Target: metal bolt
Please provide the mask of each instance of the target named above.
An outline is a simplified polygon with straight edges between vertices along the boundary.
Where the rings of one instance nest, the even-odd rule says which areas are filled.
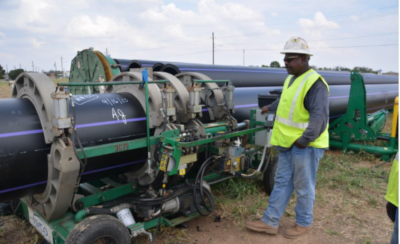
[[[80,210],[83,209],[84,205],[85,204],[81,201],[77,201],[75,204],[75,207]]]
[[[105,197],[101,195],[98,197],[99,202],[104,202],[105,201]]]

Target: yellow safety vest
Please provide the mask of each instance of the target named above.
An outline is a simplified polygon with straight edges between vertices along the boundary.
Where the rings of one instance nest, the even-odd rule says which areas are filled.
[[[390,173],[389,179],[386,196],[385,195],[385,199],[397,207],[398,207],[398,179],[399,163],[398,165],[399,154],[397,153],[396,157],[393,161],[392,167]]]
[[[300,76],[289,86],[290,81],[293,76],[289,75],[285,80],[282,93],[277,110],[272,134],[271,143],[272,145],[290,148],[296,140],[300,138],[305,130],[308,126],[310,116],[309,112],[304,106],[304,100],[307,93],[314,83],[319,79],[323,81],[329,91],[329,87],[325,80],[316,72],[312,69],[311,69]],[[328,124],[325,130],[315,141],[310,143],[308,146],[318,148],[329,148],[329,143]]]

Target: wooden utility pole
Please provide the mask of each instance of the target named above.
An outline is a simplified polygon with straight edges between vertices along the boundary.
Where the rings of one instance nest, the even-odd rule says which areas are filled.
[[[214,53],[215,49],[214,40],[214,34],[212,31],[212,63],[214,66]]]
[[[55,69],[55,77],[57,80],[57,69],[56,62],[54,63]]]
[[[64,78],[64,74],[63,63],[63,59],[61,55],[61,64],[62,74],[62,78]]]

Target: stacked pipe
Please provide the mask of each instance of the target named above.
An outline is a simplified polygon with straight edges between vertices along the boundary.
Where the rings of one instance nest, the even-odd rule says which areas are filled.
[[[120,66],[121,71],[129,71],[130,68],[153,67],[153,69],[169,73],[175,75],[184,72],[199,72],[209,77],[214,80],[231,80],[235,88],[234,94],[235,104],[235,118],[240,121],[248,118],[250,109],[254,109],[258,107],[258,102],[257,98],[259,94],[265,95],[274,90],[281,89],[288,74],[284,68],[269,68],[249,67],[222,65],[212,65],[172,62],[141,60],[130,60],[114,59],[118,64],[125,64]],[[382,109],[391,109],[394,104],[394,100],[398,94],[398,76],[394,76],[370,74],[362,74],[366,86],[367,112],[373,112]],[[350,87],[351,83],[350,76],[350,72],[326,71],[318,71],[324,78],[330,86],[330,118],[332,120],[345,114],[348,102]]]

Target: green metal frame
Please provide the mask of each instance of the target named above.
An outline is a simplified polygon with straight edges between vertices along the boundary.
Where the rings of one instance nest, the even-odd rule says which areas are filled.
[[[29,207],[23,198],[18,208],[25,218],[29,220],[29,209],[53,230],[53,243],[60,244],[64,243],[69,233],[74,229],[76,225],[86,217],[89,213],[84,209],[111,201],[126,195],[137,193],[137,184],[131,183],[122,185],[108,178],[92,182],[83,183],[78,191],[88,193],[85,197],[78,199],[75,206],[81,210],[75,214],[69,211],[62,218],[51,221],[47,221],[37,212]],[[243,130],[199,140],[192,142],[180,142],[180,134],[179,130],[173,130],[164,132],[160,135],[156,136],[151,136],[147,127],[147,137],[144,138],[84,148],[85,153],[87,158],[94,157],[147,147],[149,151],[150,145],[155,145],[160,141],[166,146],[172,147],[172,156],[177,163],[173,170],[169,171],[167,175],[174,175],[178,173],[178,168],[182,153],[182,148],[208,145],[216,141],[228,139],[249,134],[251,139],[255,133],[265,129],[262,127],[255,128],[256,125],[263,125],[263,122],[259,122],[255,121],[255,117],[251,116],[250,121],[251,128]],[[171,218],[167,215],[161,217],[161,223],[172,227],[197,217],[199,213],[192,213],[192,214],[175,218]],[[227,132],[228,128],[224,122],[217,122],[215,123],[205,124],[205,133],[215,135],[219,131]],[[146,230],[157,226],[158,222],[157,218],[148,221],[134,224],[128,227],[131,231]],[[91,82],[93,83],[59,83],[59,85],[66,86],[98,86],[107,84]],[[226,178],[221,174],[213,173],[204,177],[205,180],[210,181]],[[142,84],[147,88],[147,82],[117,82],[108,84],[112,85],[133,84]],[[77,153],[79,158],[83,158],[83,151],[78,148]],[[108,185],[112,185],[114,188],[105,190],[103,188]],[[162,80],[148,83],[165,83],[166,81]],[[146,99],[146,106],[148,109],[148,99]],[[251,153],[256,150],[253,150],[245,153]],[[250,112],[254,115],[255,111]],[[147,91],[145,96],[148,97]]]
[[[397,152],[397,146],[391,144],[381,147],[351,143],[355,141],[368,142],[375,142],[379,137],[388,136],[378,132],[385,125],[387,111],[381,110],[367,116],[366,103],[366,92],[363,78],[358,72],[351,72],[351,86],[348,104],[346,114],[335,120],[329,125],[330,147],[340,148],[345,151],[348,149],[358,151],[364,151],[375,154],[382,155],[382,160],[386,161],[389,160],[390,156]],[[388,140],[394,141],[393,137]]]

